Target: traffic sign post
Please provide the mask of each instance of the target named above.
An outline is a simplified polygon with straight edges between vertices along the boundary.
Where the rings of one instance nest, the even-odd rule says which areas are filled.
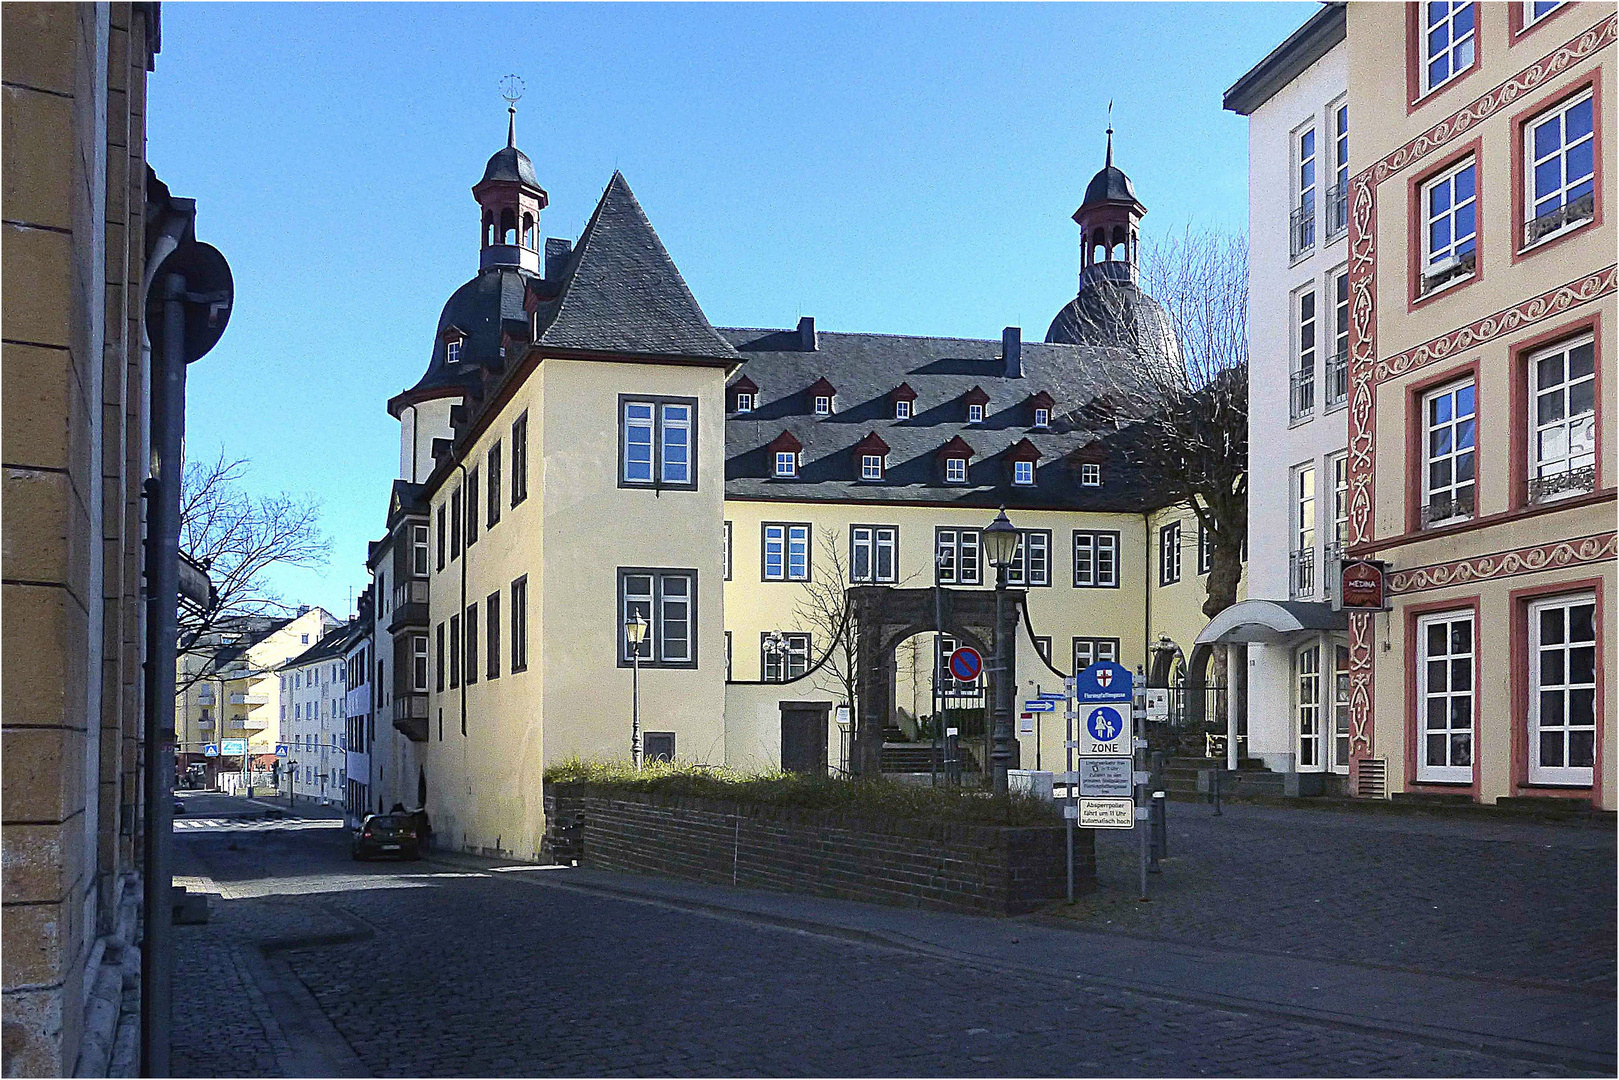
[[[951,653],[948,663],[948,667],[952,676],[959,681],[969,683],[975,681],[983,671],[983,659],[976,649],[969,646],[960,646]]]
[[[1120,664],[1103,661],[1081,670],[1069,681],[1069,807],[1066,816],[1069,827],[1134,829],[1139,805],[1144,805],[1145,791],[1137,792],[1141,775],[1135,755],[1142,748],[1146,711],[1135,708],[1133,674]],[[1146,899],[1147,828],[1141,831],[1142,900]],[[1076,749],[1079,769],[1073,768]]]

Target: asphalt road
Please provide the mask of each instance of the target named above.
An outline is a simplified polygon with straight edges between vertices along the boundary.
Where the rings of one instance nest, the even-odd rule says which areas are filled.
[[[1331,934],[1315,933],[1305,956],[1283,956],[1238,943],[1201,949],[1194,877],[1235,873],[1228,861],[1195,867],[1199,833],[1184,819],[1180,876],[1151,920],[1119,931],[1104,900],[1078,921],[976,919],[457,857],[410,863],[352,863],[341,824],[330,820],[254,821],[259,806],[196,795],[194,809],[176,825],[178,882],[215,894],[208,925],[177,928],[175,1075],[1069,1075],[1433,1076],[1612,1075],[1613,947],[1606,945],[1607,981],[1593,981],[1592,964],[1557,951],[1528,979],[1521,949],[1505,971],[1401,972],[1354,944],[1332,955]],[[1524,857],[1510,836],[1489,841],[1436,829],[1340,826],[1359,840],[1317,828],[1311,844],[1340,843],[1353,859],[1402,846],[1476,863],[1479,844],[1492,843],[1498,876]],[[1564,1018],[1555,1032],[1498,1038],[1466,1019],[1470,1005],[1507,1016],[1535,1009]],[[1612,832],[1567,842],[1574,863],[1607,865],[1606,893],[1585,898],[1598,911],[1613,909]],[[1247,843],[1298,832],[1300,818],[1250,819]],[[1474,930],[1485,942],[1460,967],[1473,968],[1493,935],[1505,943],[1522,935],[1502,919]],[[1584,870],[1567,875],[1571,905],[1589,884]],[[1315,915],[1308,881],[1288,906]],[[1243,888],[1220,880],[1205,899]],[[1261,866],[1258,887],[1277,889]]]

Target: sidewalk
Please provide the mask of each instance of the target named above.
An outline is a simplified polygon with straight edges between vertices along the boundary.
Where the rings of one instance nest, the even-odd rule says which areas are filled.
[[[1044,980],[1077,981],[1165,998],[1504,1055],[1609,1074],[1615,1069],[1616,1014],[1611,997],[1474,978],[1431,974],[1177,942],[1144,939],[1064,926],[1038,916],[998,919],[913,910],[584,869],[519,865],[459,854],[432,853],[431,860],[508,875],[539,886],[607,894],[724,918],[740,919],[844,938]]]

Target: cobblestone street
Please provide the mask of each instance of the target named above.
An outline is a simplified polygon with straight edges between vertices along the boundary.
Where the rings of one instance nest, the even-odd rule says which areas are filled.
[[[1611,831],[1492,824],[1493,839],[1442,822],[1238,808],[1212,825],[1191,807],[1172,819],[1172,852],[1153,904],[1114,903],[1129,883],[1127,851],[1115,837],[1101,844],[1107,887],[1082,905],[1084,928],[1153,936],[1146,955],[1210,933],[1232,948],[1232,967],[1215,957],[1205,995],[1082,983],[1048,950],[1090,938],[1045,920],[948,918],[832,902],[633,881],[587,871],[517,867],[457,856],[399,864],[351,863],[345,833],[319,821],[274,828],[192,819],[178,837],[180,882],[215,893],[210,924],[177,928],[176,1075],[292,1075],[321,1070],[344,1075],[1596,1075],[1599,1055],[1547,1041],[1528,1057],[1459,1034],[1452,1042],[1373,1016],[1321,1009],[1292,1013],[1259,1003],[1250,948],[1319,956],[1323,978],[1361,977],[1371,987],[1394,975],[1326,960],[1419,966],[1438,954],[1455,955],[1432,1007],[1464,1008],[1477,993],[1525,994],[1524,1008],[1544,1008],[1545,992],[1515,983],[1561,985],[1554,1007],[1595,1018],[1596,1044],[1612,1054],[1614,841]],[[1372,891],[1384,862],[1412,865],[1387,891],[1429,877],[1418,895],[1378,902]],[[881,922],[918,927],[916,940],[861,929]],[[1541,929],[1525,930],[1517,904],[1539,904]],[[1370,936],[1366,925],[1393,919],[1405,925]],[[1254,1005],[1210,1005],[1253,992]],[[943,934],[922,942],[924,923]],[[1574,943],[1554,948],[1558,930]],[[1238,863],[1255,862],[1247,882]]]

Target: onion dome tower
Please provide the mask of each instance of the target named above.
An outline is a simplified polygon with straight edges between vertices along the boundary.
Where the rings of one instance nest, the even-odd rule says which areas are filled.
[[[1139,287],[1139,223],[1148,211],[1136,196],[1131,180],[1113,161],[1113,127],[1108,126],[1105,166],[1090,179],[1082,204],[1072,216],[1080,231],[1080,278],[1078,295],[1058,312],[1046,334],[1046,342],[1116,348],[1135,348],[1139,351],[1178,355],[1178,347],[1169,319],[1162,306]]]
[[[502,266],[516,267],[536,274],[540,272],[539,238],[540,234],[539,214],[548,204],[548,195],[538,184],[532,162],[515,144],[515,104],[509,104],[508,144],[489,159],[482,179],[471,191],[482,209],[482,237],[480,269]]]

